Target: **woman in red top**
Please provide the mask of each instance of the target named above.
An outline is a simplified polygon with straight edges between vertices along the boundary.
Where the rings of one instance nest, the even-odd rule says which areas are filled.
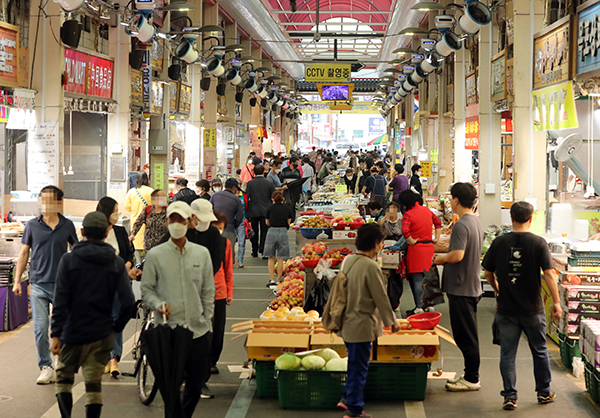
[[[435,244],[439,238],[442,225],[440,220],[433,213],[429,208],[423,206],[423,202],[422,197],[409,189],[401,193],[399,198],[401,202],[406,208],[406,212],[402,219],[402,232],[409,245],[407,252],[407,277],[409,281],[415,302],[415,309],[406,313],[418,313],[423,312],[422,305],[422,290],[421,286],[424,276],[424,271],[428,271],[431,267]],[[435,237],[432,241],[432,229],[435,225]]]

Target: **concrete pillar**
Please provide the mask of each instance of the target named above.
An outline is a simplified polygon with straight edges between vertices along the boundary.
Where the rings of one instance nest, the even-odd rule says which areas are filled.
[[[226,130],[231,129],[235,139],[236,111],[237,104],[235,100],[235,96],[237,91],[237,87],[228,82],[227,84],[225,97],[227,112],[227,118],[228,122]],[[225,46],[236,43],[237,43],[238,36],[237,29],[237,24],[233,24],[225,24]],[[234,149],[233,159],[227,156],[227,151],[221,157],[222,164],[231,164],[231,173],[227,172],[226,168],[221,170],[221,172],[225,171],[230,175],[235,175],[236,168],[235,159],[235,145],[233,145]],[[225,144],[221,144],[220,149],[224,150],[229,150],[232,144],[228,143],[226,135],[222,138]],[[228,60],[234,56],[234,52],[230,52],[227,55]],[[245,55],[245,50],[238,54],[240,56]]]
[[[501,114],[493,111],[493,103],[490,99],[491,83],[490,77],[485,75],[491,74],[491,59],[497,49],[497,39],[494,39],[494,34],[497,34],[497,28],[490,24],[482,29],[479,34],[479,142],[479,197],[480,201],[479,210],[481,223],[484,228],[490,225],[500,225],[501,199]]]
[[[186,133],[186,143],[194,141],[194,146],[186,147],[186,159],[191,159],[199,161],[198,173],[193,174],[187,173],[189,181],[195,181],[199,179],[203,170],[202,157],[203,132],[202,111],[202,91],[200,87],[200,83],[203,76],[201,66],[196,64],[187,67],[190,74],[189,78],[192,88],[192,97],[191,101],[189,122]],[[191,18],[195,25],[201,26],[203,9],[201,2],[196,2],[197,8],[188,12],[188,16]],[[201,40],[196,43],[196,49],[202,49]]]
[[[250,151],[249,135],[248,131],[251,119],[251,108],[249,101],[252,95],[246,90],[244,90],[244,96],[242,104],[242,118],[241,123],[244,128],[244,134],[243,138],[236,138],[237,149],[236,150],[236,165],[241,167],[244,163],[246,158]],[[243,53],[244,55],[256,57],[254,54],[254,48],[252,47],[252,43],[250,39],[242,39],[240,43],[246,47],[246,49]],[[253,68],[257,68],[261,65],[260,61],[251,63]],[[251,64],[246,64],[243,68],[249,68]],[[259,102],[256,106],[260,106]]]
[[[514,174],[515,196],[516,200],[530,199],[534,206],[541,210],[545,207],[545,182],[540,173],[545,173],[546,161],[546,148],[545,131],[534,131],[531,112],[532,98],[531,100],[533,65],[533,34],[543,29],[544,11],[544,0],[530,0],[528,1],[513,1],[514,29],[514,39],[517,40],[514,45],[514,88],[515,96],[513,105],[514,153]]]
[[[211,76],[211,85],[209,90],[205,92],[204,107],[204,137],[202,138],[203,160],[203,176],[207,179],[216,177],[216,156],[217,152],[216,148],[206,148],[205,139],[208,130],[213,128],[216,136],[217,120],[217,98],[216,87],[219,81],[214,77]],[[211,5],[205,2],[203,4],[203,25],[219,25],[218,4]],[[206,51],[216,44],[216,40],[210,39],[205,41],[204,50]]]
[[[466,107],[465,85],[467,52],[464,47],[455,53],[454,74],[454,126],[455,130],[454,143],[454,179],[458,182],[471,182],[472,166],[472,154],[471,150],[465,150],[465,129]]]

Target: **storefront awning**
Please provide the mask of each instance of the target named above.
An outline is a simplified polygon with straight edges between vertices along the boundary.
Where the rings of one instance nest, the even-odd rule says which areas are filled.
[[[366,145],[379,145],[383,143],[387,143],[389,141],[389,137],[387,134],[383,134],[385,135],[382,135],[367,143],[369,144]]]

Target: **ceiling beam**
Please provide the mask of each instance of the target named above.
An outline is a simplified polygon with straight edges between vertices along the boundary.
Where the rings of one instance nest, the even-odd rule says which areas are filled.
[[[337,33],[320,33],[322,39],[326,39],[328,38],[332,39],[339,38],[383,38],[385,33],[379,32],[369,32],[367,33],[357,33],[353,34],[349,33],[345,33],[341,34]],[[315,32],[288,32],[289,37],[293,39],[302,38],[314,38]]]
[[[363,35],[371,35],[375,34],[374,38],[377,37],[376,34],[384,34],[388,31],[359,31],[343,30],[343,35],[352,35],[352,37]],[[307,36],[311,33],[317,33],[315,32],[297,32],[297,30],[291,29],[284,29],[290,36],[290,37],[294,38],[293,34],[302,34],[303,36]],[[338,37],[339,35],[331,33],[327,34]],[[314,36],[310,36],[311,38]],[[326,36],[321,36],[324,37]]]
[[[321,21],[320,25],[324,24],[325,25],[331,25],[362,26],[387,26],[390,24],[387,22],[373,22],[369,23],[363,22],[333,22]],[[277,22],[281,25],[286,26],[314,26],[314,23],[310,22]]]
[[[362,10],[358,11],[348,10],[321,10],[318,12],[322,15],[337,14],[343,14],[347,15],[360,14],[374,15],[375,14],[379,15],[384,14],[391,14],[393,11],[366,11]],[[293,12],[290,10],[272,10],[271,13],[278,14],[316,14],[316,9],[315,11],[305,10],[300,10]]]

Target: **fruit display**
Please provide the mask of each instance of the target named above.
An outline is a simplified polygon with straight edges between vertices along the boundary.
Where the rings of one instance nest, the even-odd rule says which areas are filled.
[[[347,371],[348,362],[348,358],[342,358],[332,349],[327,348],[314,352],[310,352],[305,355],[301,353],[285,353],[277,358],[275,362],[276,368],[280,370],[306,370],[343,371],[343,372]]]
[[[345,254],[353,252],[344,246],[343,248],[330,250],[325,253],[322,258],[325,259],[331,259],[333,262],[332,266],[337,264],[337,263],[342,261],[345,257]]]
[[[304,257],[304,259],[308,260],[320,258],[318,256],[323,254],[328,250],[327,244],[321,242],[317,242],[313,244],[305,244],[301,251]]]
[[[364,219],[360,215],[356,214],[350,215],[346,214],[344,215],[339,215],[334,218],[331,223],[334,229],[338,230],[342,230],[348,227],[352,229],[357,229],[365,223]]]
[[[303,228],[331,228],[331,226],[330,222],[326,219],[320,216],[314,216],[307,219],[306,219],[301,223],[300,227]]]
[[[302,263],[302,257],[294,257],[296,258],[289,259],[284,263],[283,272],[286,275],[290,273],[303,271],[304,267]]]
[[[304,272],[299,271],[297,272],[293,272],[286,276],[283,282],[277,286],[276,285],[275,291],[277,298],[271,302],[271,310],[277,310],[281,307],[289,308],[302,307],[304,303]],[[301,319],[293,318],[297,320],[303,320]]]
[[[317,311],[312,310],[307,313],[306,314],[301,306],[297,306],[290,308],[284,305],[280,305],[276,309],[273,301],[269,309],[266,310],[260,315],[260,319],[266,321],[274,320],[283,321],[285,320],[290,321],[320,321],[320,317]]]

